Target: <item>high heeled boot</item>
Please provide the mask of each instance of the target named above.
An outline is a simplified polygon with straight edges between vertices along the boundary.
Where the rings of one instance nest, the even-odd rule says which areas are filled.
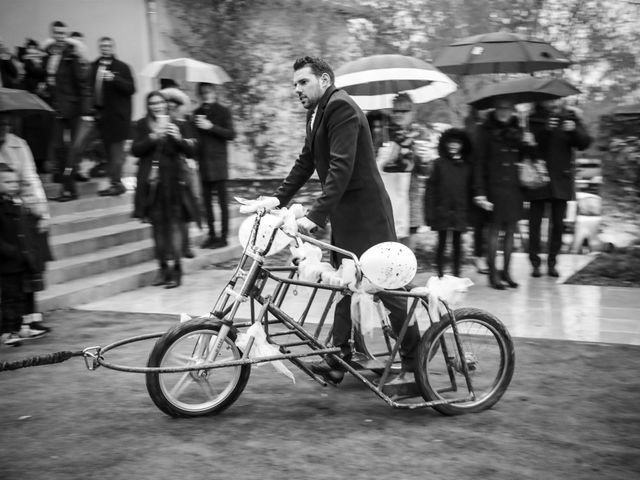
[[[181,281],[182,271],[180,264],[176,264],[170,272],[170,276],[169,280],[165,286],[166,289],[175,288],[181,285]]]
[[[167,264],[161,264],[160,268],[151,284],[153,286],[159,286],[166,285],[169,280],[169,269]]]

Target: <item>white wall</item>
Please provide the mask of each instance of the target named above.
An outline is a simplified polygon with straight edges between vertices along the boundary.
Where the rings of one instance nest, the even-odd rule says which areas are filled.
[[[131,67],[136,78],[137,93],[134,99],[134,119],[143,115],[143,97],[152,87],[150,79],[138,76],[138,72],[149,62],[151,58],[145,0],[0,0],[0,35],[6,44],[11,47],[24,45],[25,38],[35,38],[39,43],[49,37],[49,28],[52,21],[60,20],[66,23],[71,31],[78,31],[84,34],[89,53],[89,58],[93,60],[98,55],[97,40],[103,36],[109,36],[115,39],[117,56]]]

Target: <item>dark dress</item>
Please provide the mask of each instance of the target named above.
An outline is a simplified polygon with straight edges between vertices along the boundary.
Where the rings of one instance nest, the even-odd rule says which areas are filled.
[[[444,132],[441,137],[438,146],[439,158],[435,160],[432,172],[426,182],[425,197],[425,223],[435,231],[452,230],[463,232],[468,228],[470,215],[472,166],[470,157],[471,153],[471,142],[463,130],[451,129]],[[446,149],[446,144],[453,138],[459,139],[462,143],[461,158],[457,160],[451,158]]]
[[[524,154],[526,148],[522,142],[523,131],[518,124],[518,119],[514,116],[506,123],[499,122],[492,111],[485,122],[477,130],[477,147],[474,171],[474,196],[485,196],[495,206],[489,216],[489,222],[501,225],[514,223],[521,219],[523,214],[523,192],[518,179],[518,165]]]

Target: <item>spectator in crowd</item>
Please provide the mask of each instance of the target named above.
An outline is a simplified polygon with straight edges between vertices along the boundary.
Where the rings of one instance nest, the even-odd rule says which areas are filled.
[[[514,114],[514,103],[508,99],[501,99],[496,102],[495,108],[478,130],[477,141],[477,153],[474,168],[474,202],[489,213],[487,256],[489,271],[489,283],[492,288],[503,290],[507,287],[515,288],[519,285],[510,276],[510,262],[514,244],[514,234],[523,213],[523,195],[518,176],[518,165],[527,149],[534,143],[533,136],[530,132],[524,133],[518,122],[518,118]],[[496,260],[499,236],[503,233],[503,270],[499,273],[496,268]]]
[[[557,256],[562,246],[562,236],[567,205],[567,201],[575,198],[575,149],[584,150],[590,145],[591,139],[581,119],[575,110],[564,107],[562,98],[536,104],[529,118],[529,125],[537,144],[537,151],[546,164],[549,175],[550,183],[540,188],[527,190],[527,197],[530,202],[529,215],[529,257],[532,267],[532,277],[540,277],[540,237],[541,221],[547,204],[550,205],[547,266],[547,274],[552,277],[559,277],[556,267]]]
[[[52,139],[53,119],[49,112],[33,112],[23,116],[22,129],[22,136],[29,146],[33,155],[38,173],[47,173],[47,160],[50,144]],[[23,88],[30,92],[39,96],[46,101],[46,73],[43,62],[44,53],[37,42],[32,39],[27,39],[24,46],[20,59],[23,64],[24,69]]]
[[[125,142],[130,136],[130,132],[132,105],[132,96],[136,91],[133,77],[129,66],[115,57],[115,41],[110,37],[104,36],[98,41],[100,57],[92,63],[89,77],[91,82],[96,126],[105,148],[107,156],[110,184],[108,188],[99,191],[100,196],[119,196],[127,190],[122,182],[122,172],[125,159]]]
[[[194,112],[194,122],[198,135],[197,159],[199,163],[199,169],[202,188],[201,192],[208,228],[208,236],[201,248],[217,248],[226,246],[229,227],[229,213],[227,193],[228,167],[228,158],[227,143],[235,138],[235,134],[230,110],[218,102],[218,94],[216,85],[206,83],[200,83],[197,90],[202,104]],[[212,198],[213,192],[216,193],[221,215],[221,227],[220,236],[216,236]]]
[[[423,148],[426,138],[426,129],[415,122],[414,104],[410,96],[405,93],[400,93],[393,99],[393,107],[389,129],[389,143],[380,150],[377,160],[383,174],[383,180],[395,207],[394,214],[398,236],[411,246],[419,225],[421,226],[424,218],[421,191],[421,178],[426,172],[425,152]],[[392,175],[396,173],[410,173],[409,177]]]
[[[485,254],[485,246],[487,238],[487,226],[490,213],[473,202],[470,209],[470,219],[473,229],[473,252],[474,262],[477,272],[481,274],[488,274],[489,270],[487,264]],[[469,110],[464,122],[464,127],[466,132],[469,136],[474,147],[477,145],[477,132],[485,119],[480,111],[469,105]]]
[[[67,27],[62,21],[56,21],[51,24],[51,33],[54,41],[47,47],[44,67],[47,74],[47,84],[50,103],[56,112],[56,120],[54,128],[54,142],[56,146],[58,165],[55,179],[62,184],[62,189],[57,201],[68,201],[77,198],[75,179],[87,180],[77,173],[77,165],[81,151],[81,141],[77,141],[80,132],[81,122],[91,122],[91,93],[88,76],[88,66],[80,51],[77,40],[70,43],[67,38]],[[65,132],[69,133],[71,140],[71,148],[67,147],[64,142]],[[85,126],[83,130],[88,131],[89,126]]]
[[[472,175],[471,142],[465,130],[453,128],[443,132],[438,145],[440,157],[435,160],[431,173],[427,180],[425,192],[425,223],[438,232],[438,242],[436,259],[438,276],[444,276],[444,257],[448,232],[451,231],[452,239],[453,275],[459,278],[461,271],[461,238],[469,223],[469,211],[471,204],[471,183]]]
[[[349,95],[335,87],[333,70],[324,60],[312,57],[304,57],[296,60],[293,66],[293,82],[296,93],[307,112],[307,135],[301,152],[287,177],[276,191],[275,196],[281,206],[286,206],[316,170],[323,189],[305,216],[296,221],[302,231],[310,232],[330,221],[332,233],[332,243],[359,256],[370,247],[382,242],[396,240],[392,207],[376,164],[369,125],[364,114]],[[336,304],[332,336],[333,346],[340,347],[342,360],[349,361],[352,355],[349,341],[351,337],[351,296],[346,295]],[[414,370],[416,348],[419,337],[417,325],[409,327],[400,347],[403,372],[410,372]],[[405,299],[382,295],[382,302],[390,312],[390,321],[397,334],[405,321],[407,304]],[[328,355],[324,360],[311,366],[312,370],[334,384],[341,382],[344,376],[341,364]],[[331,260],[335,268],[340,265],[340,256],[336,253]]]
[[[173,87],[163,89],[159,91],[167,98],[169,114],[173,122],[185,131],[185,138],[189,139],[194,147],[196,144],[196,134],[188,115],[188,111],[191,101],[188,95],[180,89]],[[187,185],[187,193],[193,210],[197,215],[196,222],[200,227],[201,223],[199,184],[199,178],[197,170],[197,165],[194,159],[188,157],[184,159],[185,175],[185,181]],[[191,246],[189,236],[189,228],[191,221],[187,219],[182,224],[182,255],[187,258],[194,258],[195,254]]]
[[[20,88],[20,83],[19,72],[16,63],[16,59],[2,39],[0,37],[0,87],[9,88]]]
[[[3,259],[0,263],[0,275],[7,275],[0,286],[0,291],[9,297],[7,308],[12,312],[8,314],[13,326],[6,328],[2,333],[13,334],[11,343],[18,343],[20,339],[41,336],[50,329],[42,324],[42,315],[35,311],[35,292],[44,289],[43,274],[45,262],[51,259],[48,247],[47,232],[50,215],[42,184],[37,174],[31,153],[25,141],[11,133],[12,116],[3,112],[0,116],[0,168],[8,173],[4,191],[0,185],[0,193],[6,200],[3,204],[3,216],[5,221],[0,228],[0,243],[9,242],[1,247]],[[29,271],[23,271],[25,257],[29,257]],[[13,247],[19,242],[20,253],[17,255]],[[19,300],[18,310],[12,303],[15,299]],[[0,301],[4,311],[4,298]]]
[[[174,288],[181,284],[182,271],[181,262],[182,236],[182,224],[188,220],[194,220],[196,217],[189,199],[185,177],[184,157],[193,155],[193,142],[187,138],[184,128],[169,120],[167,99],[159,92],[155,90],[146,96],[147,115],[136,122],[131,150],[132,154],[139,158],[137,177],[137,184],[134,200],[134,217],[152,223],[156,254],[160,269],[153,285]],[[169,262],[173,263],[171,268]]]

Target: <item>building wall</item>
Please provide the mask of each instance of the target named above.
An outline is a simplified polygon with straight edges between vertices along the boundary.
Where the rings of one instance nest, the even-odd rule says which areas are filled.
[[[49,26],[52,21],[60,20],[66,23],[71,31],[78,31],[84,34],[90,59],[95,59],[98,55],[97,40],[103,36],[110,36],[115,39],[117,56],[131,67],[136,77],[138,93],[134,99],[134,118],[143,115],[142,103],[144,95],[151,87],[150,79],[140,76],[139,72],[150,60],[151,56],[148,29],[146,0],[0,0],[0,35],[8,46],[22,46],[26,38],[32,38],[41,42],[49,37]]]

